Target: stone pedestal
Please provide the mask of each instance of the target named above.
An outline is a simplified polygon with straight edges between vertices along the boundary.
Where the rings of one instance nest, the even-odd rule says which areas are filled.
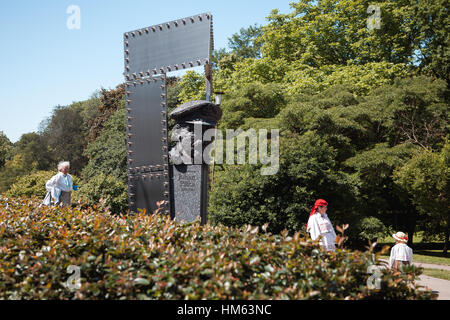
[[[208,166],[204,164],[198,165],[183,165],[171,165],[171,176],[172,204],[173,218],[179,222],[183,221],[187,223],[199,220],[202,224],[206,223],[207,217],[206,209],[207,205],[208,175]]]

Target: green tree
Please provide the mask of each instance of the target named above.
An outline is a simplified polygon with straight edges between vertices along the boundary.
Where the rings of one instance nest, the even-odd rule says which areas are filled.
[[[33,133],[22,134],[21,139],[11,146],[6,145],[6,149],[10,149],[6,155],[6,160],[3,167],[0,170],[0,192],[6,192],[11,186],[20,176],[29,174],[38,170],[46,170],[50,169],[52,161],[50,150],[44,137],[36,133],[32,132]]]
[[[281,14],[275,9],[269,17],[269,24],[263,27],[263,34],[261,38],[263,42],[262,51],[264,57],[269,57],[273,59],[284,58],[288,61],[297,61],[308,66],[317,67],[329,65],[365,64],[372,62],[385,62],[397,64],[417,64],[422,67],[431,66],[438,62],[446,62],[440,68],[448,68],[448,52],[444,51],[448,43],[448,15],[445,1],[423,0],[378,1],[374,3],[368,0],[345,1],[341,0],[327,0],[323,1],[301,0],[291,4],[293,11],[287,14]],[[367,20],[372,15],[368,11],[369,5],[375,5],[380,9],[381,19],[380,28],[367,28]],[[434,61],[430,61],[430,57],[436,57]],[[416,55],[419,50],[421,55]]]
[[[125,94],[125,84],[120,84],[114,89],[109,90],[102,88],[99,94],[99,104],[97,104],[97,108],[96,117],[92,120],[89,121],[89,132],[87,136],[88,143],[93,141],[101,134],[104,125],[111,115],[115,113],[117,110],[123,106]]]
[[[223,115],[220,124],[221,127],[226,128],[235,129],[243,125],[246,118],[274,118],[286,104],[286,101],[282,85],[274,83],[264,84],[253,82],[225,96],[223,104],[222,103]]]
[[[71,165],[71,170],[74,174],[79,175],[82,169],[87,163],[87,159],[83,154],[86,144],[85,138],[83,117],[78,110],[68,107],[57,106],[53,111],[53,113],[49,121],[42,134],[48,142],[53,158],[54,165],[60,161],[70,161]]]
[[[372,62],[361,65],[356,65],[352,64],[346,65],[330,65],[318,67],[312,67],[297,61],[290,64],[289,68],[285,74],[283,80],[287,85],[286,91],[289,95],[294,96],[299,93],[311,91],[317,93],[322,92],[335,85],[343,85],[359,96],[369,95],[373,90],[383,85],[389,85],[393,83],[395,78],[399,78],[408,76],[408,68],[403,64],[397,64],[385,62]]]
[[[194,71],[191,70],[186,72],[186,73],[181,79],[180,83],[181,91],[178,96],[182,103],[194,100],[205,100],[205,80],[204,76]]]
[[[448,116],[448,104],[447,97],[448,93],[445,82],[441,80],[434,80],[431,78],[423,76],[397,79],[393,85],[389,86],[383,86],[373,91],[373,93],[367,97],[360,107],[367,108],[369,115],[375,122],[379,128],[378,135],[393,145],[405,142],[414,144],[423,148],[433,148],[439,146],[449,131]]]
[[[361,230],[359,234],[360,238],[362,238],[369,242],[369,241],[374,242],[378,241],[378,238],[382,238],[388,235],[393,234],[390,231],[381,220],[375,217],[365,217],[360,220],[358,225],[358,229]]]
[[[262,27],[255,24],[246,28],[241,28],[239,32],[232,35],[228,40],[228,46],[238,57],[243,58],[260,58],[261,54],[260,49],[262,44],[259,40],[262,34]]]
[[[90,99],[83,101],[73,103],[68,107],[78,112],[81,116],[83,120],[83,136],[86,137],[88,136],[95,121],[100,115],[100,108],[102,104],[101,99],[102,95],[102,91],[98,91],[93,94]]]
[[[22,135],[19,141],[14,144],[14,148],[12,151],[13,155],[21,154],[26,167],[29,171],[34,170],[46,170],[50,169],[53,160],[51,154],[46,138],[38,133],[33,132],[31,133],[27,133]]]
[[[372,217],[386,225],[405,230],[409,233],[411,245],[417,222],[424,217],[412,202],[405,189],[394,183],[392,176],[394,170],[408,161],[419,146],[430,148],[439,147],[442,139],[448,132],[445,97],[446,88],[444,81],[435,81],[423,76],[394,80],[392,85],[385,85],[373,90],[369,96],[362,97],[355,94],[355,89],[351,86],[333,86],[318,94],[306,92],[293,97],[278,116],[280,124],[284,130],[301,134],[310,130],[323,137],[336,151],[337,169],[352,174],[358,183],[360,195],[357,201],[361,216]],[[363,235],[367,233],[363,224],[357,224],[361,227],[359,234]]]
[[[294,232],[304,229],[312,206],[317,198],[325,198],[330,204],[331,218],[334,224],[347,222],[355,220],[351,208],[357,190],[352,182],[351,177],[332,169],[335,165],[334,159],[336,151],[323,140],[312,132],[307,132],[301,136],[291,135],[280,139],[280,166],[277,174],[265,176],[261,175],[259,165],[244,165],[224,166],[223,171],[217,171],[214,185],[211,194],[209,211],[212,223],[222,223],[229,226],[240,226],[247,224],[261,226],[268,222],[268,230],[277,233],[285,229]]]
[[[30,171],[29,166],[30,164],[24,160],[24,155],[19,153],[14,156],[11,160],[7,160],[4,167],[0,171],[0,193],[6,192],[11,186],[19,177],[31,172]]]
[[[283,83],[286,72],[291,68],[287,61],[283,59],[260,58],[260,59],[250,58],[239,60],[235,54],[232,53],[219,61],[220,69],[214,75],[214,87],[227,93],[243,88],[249,84],[258,82],[263,84],[274,83],[276,82]]]
[[[392,174],[395,169],[407,162],[410,158],[412,153],[415,148],[410,144],[401,144],[390,148],[387,143],[380,143],[367,150],[358,152],[352,157],[345,161],[344,165],[350,168],[349,172],[355,172],[358,182],[360,194],[358,201],[362,215],[368,218],[370,217],[374,218],[368,221],[370,225],[368,226],[361,223],[361,231],[366,234],[372,229],[371,225],[382,225],[374,221],[379,221],[385,226],[389,226],[398,231],[406,231],[409,236],[409,245],[413,246],[413,235],[416,230],[417,221],[421,218],[415,207],[404,188],[399,188],[394,182],[392,178]],[[379,236],[383,232],[384,228],[379,228]]]
[[[449,67],[450,69],[450,53],[448,49],[450,41],[450,17],[448,13],[448,0],[426,0],[414,1],[410,0],[411,7],[410,12],[413,12],[413,19],[405,20],[409,25],[411,32],[414,36],[410,38],[414,43],[416,63],[418,63],[422,72],[429,75],[445,80],[447,83],[447,88],[450,88]]]
[[[168,114],[169,114],[176,108],[181,105],[180,93],[181,93],[182,88],[180,83],[180,79],[175,77],[168,79],[166,89],[167,93],[167,104]],[[169,132],[173,128],[175,124],[175,120],[170,118],[168,115],[168,126]]]
[[[0,168],[2,168],[5,164],[6,161],[8,157],[8,155],[12,148],[12,143],[4,133],[3,131],[0,131]]]
[[[441,227],[441,231],[444,235],[444,239],[445,243],[443,251],[446,255],[448,249],[450,230],[450,204],[449,200],[450,188],[450,142],[447,137],[447,141],[440,152],[432,151],[426,149],[422,149],[415,154],[410,160],[394,172],[394,176],[395,182],[406,189],[411,196],[420,211],[427,214],[430,218],[436,220]]]
[[[113,114],[110,117],[103,126],[103,129],[101,135],[97,137],[97,139],[89,144],[86,149],[85,154],[89,160],[87,164],[83,169],[82,176],[85,181],[89,181],[101,173],[107,176],[110,175],[115,179],[124,183],[127,183],[127,165],[126,142],[126,111],[122,103],[122,107]]]
[[[178,78],[173,77],[168,79],[167,84],[167,105],[169,113],[171,111],[180,105],[181,101],[179,96],[181,92],[182,88],[180,84],[179,78]]]

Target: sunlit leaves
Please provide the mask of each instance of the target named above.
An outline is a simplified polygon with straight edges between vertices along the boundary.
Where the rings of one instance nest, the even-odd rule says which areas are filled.
[[[239,229],[207,225],[201,227],[198,223],[179,224],[160,214],[151,215],[140,213],[130,216],[116,216],[90,207],[84,208],[39,207],[40,202],[32,199],[17,199],[0,197],[0,298],[7,299],[315,299],[366,299],[370,298],[389,299],[430,299],[430,291],[421,291],[402,280],[401,275],[383,275],[383,280],[386,284],[381,291],[372,290],[364,286],[369,275],[365,271],[373,261],[370,254],[338,249],[337,253],[326,253],[316,244],[298,234],[291,238],[286,231],[277,236],[259,232],[259,228],[247,225]],[[66,270],[69,265],[79,266],[81,288],[75,292],[68,291],[66,284],[70,275]],[[418,273],[414,268],[409,274],[411,279]]]

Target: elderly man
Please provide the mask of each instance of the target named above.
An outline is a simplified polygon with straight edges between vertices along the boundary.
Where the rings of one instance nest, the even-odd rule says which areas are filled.
[[[65,161],[58,163],[58,169],[59,173],[52,177],[46,184],[46,190],[49,192],[44,200],[44,205],[50,205],[53,203],[65,207],[70,206],[71,202],[71,194],[72,190],[77,190],[77,186],[74,186],[72,176],[68,173],[70,169],[70,163]]]

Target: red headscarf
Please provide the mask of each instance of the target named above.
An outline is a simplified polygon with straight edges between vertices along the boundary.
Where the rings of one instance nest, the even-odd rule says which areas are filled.
[[[311,210],[310,215],[310,217],[315,214],[319,206],[328,206],[328,204],[325,200],[321,199],[317,199],[315,203]],[[308,230],[308,223],[306,227]]]

